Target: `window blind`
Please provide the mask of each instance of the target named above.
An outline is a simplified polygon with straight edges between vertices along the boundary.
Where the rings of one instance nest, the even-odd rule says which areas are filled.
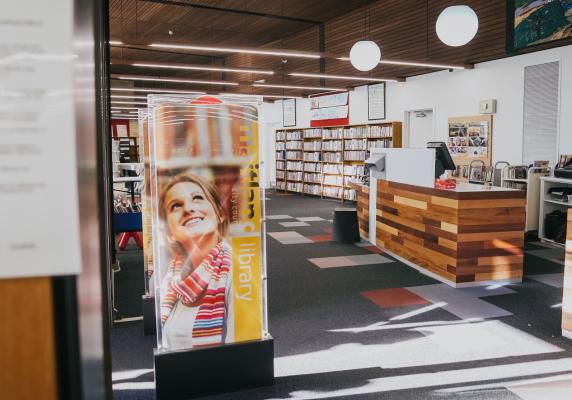
[[[524,67],[524,74],[523,137],[523,164],[528,165],[537,160],[548,160],[553,166],[557,160],[559,104],[559,61]]]

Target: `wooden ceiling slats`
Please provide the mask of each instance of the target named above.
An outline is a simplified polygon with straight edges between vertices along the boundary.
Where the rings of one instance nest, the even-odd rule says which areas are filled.
[[[152,39],[156,41],[172,41],[204,43],[221,46],[282,48],[292,50],[319,51],[319,31],[318,26],[272,18],[161,4],[142,0],[110,0],[110,31],[112,39]],[[464,0],[463,4],[471,6],[479,17],[479,31],[472,42],[459,48],[447,47],[436,37],[435,24],[439,13],[448,6],[459,3],[452,0],[378,0],[371,3],[369,9],[369,37],[380,45],[383,57],[391,59],[460,64],[481,62],[506,56],[505,2],[496,0]],[[326,52],[347,56],[352,45],[365,37],[365,12],[363,0],[284,0],[278,1],[254,0],[183,0],[195,4],[239,10],[246,9],[253,12],[280,15],[324,22]],[[262,76],[254,74],[226,74],[227,79],[237,79],[244,82],[263,79],[270,83],[319,86],[319,79],[288,76],[289,72],[300,71],[319,73],[319,60],[289,58],[285,64],[279,57],[238,54],[219,54],[203,53],[206,57],[195,54],[176,54],[112,49],[111,56],[163,62],[220,64],[222,55],[227,66],[246,67],[275,70],[274,76]],[[330,74],[379,77],[411,76],[435,71],[437,69],[386,65],[381,65],[368,74],[358,74],[348,61],[325,59],[325,71]],[[355,86],[360,82],[326,79],[326,85],[346,85]],[[226,88],[237,91],[262,92],[273,89],[241,88]],[[305,92],[299,90],[275,89],[291,96]],[[173,38],[167,34],[169,28],[175,31]],[[190,76],[184,72],[179,76]]]

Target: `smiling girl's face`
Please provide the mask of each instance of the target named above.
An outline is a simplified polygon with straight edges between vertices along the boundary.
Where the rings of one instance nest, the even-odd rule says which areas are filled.
[[[165,195],[164,204],[167,223],[171,238],[188,250],[202,242],[214,239],[218,240],[218,228],[220,220],[213,206],[199,185],[191,182],[180,182],[172,186]]]

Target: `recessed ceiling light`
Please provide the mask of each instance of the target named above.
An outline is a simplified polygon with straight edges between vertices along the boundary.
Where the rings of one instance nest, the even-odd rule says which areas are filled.
[[[238,68],[216,67],[212,66],[192,65],[173,64],[155,63],[134,63],[130,65],[137,67],[156,68],[186,70],[209,71],[220,72],[243,73],[274,75],[274,71],[266,70],[243,68]]]
[[[321,91],[345,91],[348,89],[344,88],[337,88],[321,87],[305,86],[289,85],[267,84],[257,84],[255,83],[251,86],[258,87],[269,87],[273,88],[294,89],[316,90]]]
[[[348,76],[336,75],[324,74],[306,73],[290,73],[291,76],[304,77],[325,78],[334,79],[355,80],[360,81],[391,82],[396,82],[399,80],[395,79],[363,77]]]
[[[196,80],[190,79],[166,78],[145,77],[129,76],[120,76],[116,78],[123,80],[144,81],[169,82],[177,83],[198,84],[214,85],[218,85],[237,86],[238,84],[237,82],[223,81]]]
[[[254,54],[276,56],[307,58],[318,59],[322,56],[318,54],[291,51],[273,50],[249,49],[238,48],[220,47],[193,45],[184,45],[166,44],[154,43],[149,45],[149,47],[160,48],[164,48],[186,50],[197,50],[219,52],[239,53],[248,54]]]

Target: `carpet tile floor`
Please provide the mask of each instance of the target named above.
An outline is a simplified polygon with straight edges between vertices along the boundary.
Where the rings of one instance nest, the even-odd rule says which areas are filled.
[[[276,382],[273,386],[211,396],[203,399],[384,399],[549,400],[572,399],[572,341],[561,337],[560,327],[562,292],[563,251],[538,243],[528,243],[525,250],[525,276],[522,283],[457,289],[436,281],[385,254],[370,243],[340,244],[331,242],[331,220],[334,208],[348,206],[336,201],[266,191],[266,196],[271,199],[266,208],[269,331],[275,339],[275,368]],[[140,321],[119,326],[112,331],[114,394],[115,399],[153,399],[152,350],[155,338],[143,337]]]

